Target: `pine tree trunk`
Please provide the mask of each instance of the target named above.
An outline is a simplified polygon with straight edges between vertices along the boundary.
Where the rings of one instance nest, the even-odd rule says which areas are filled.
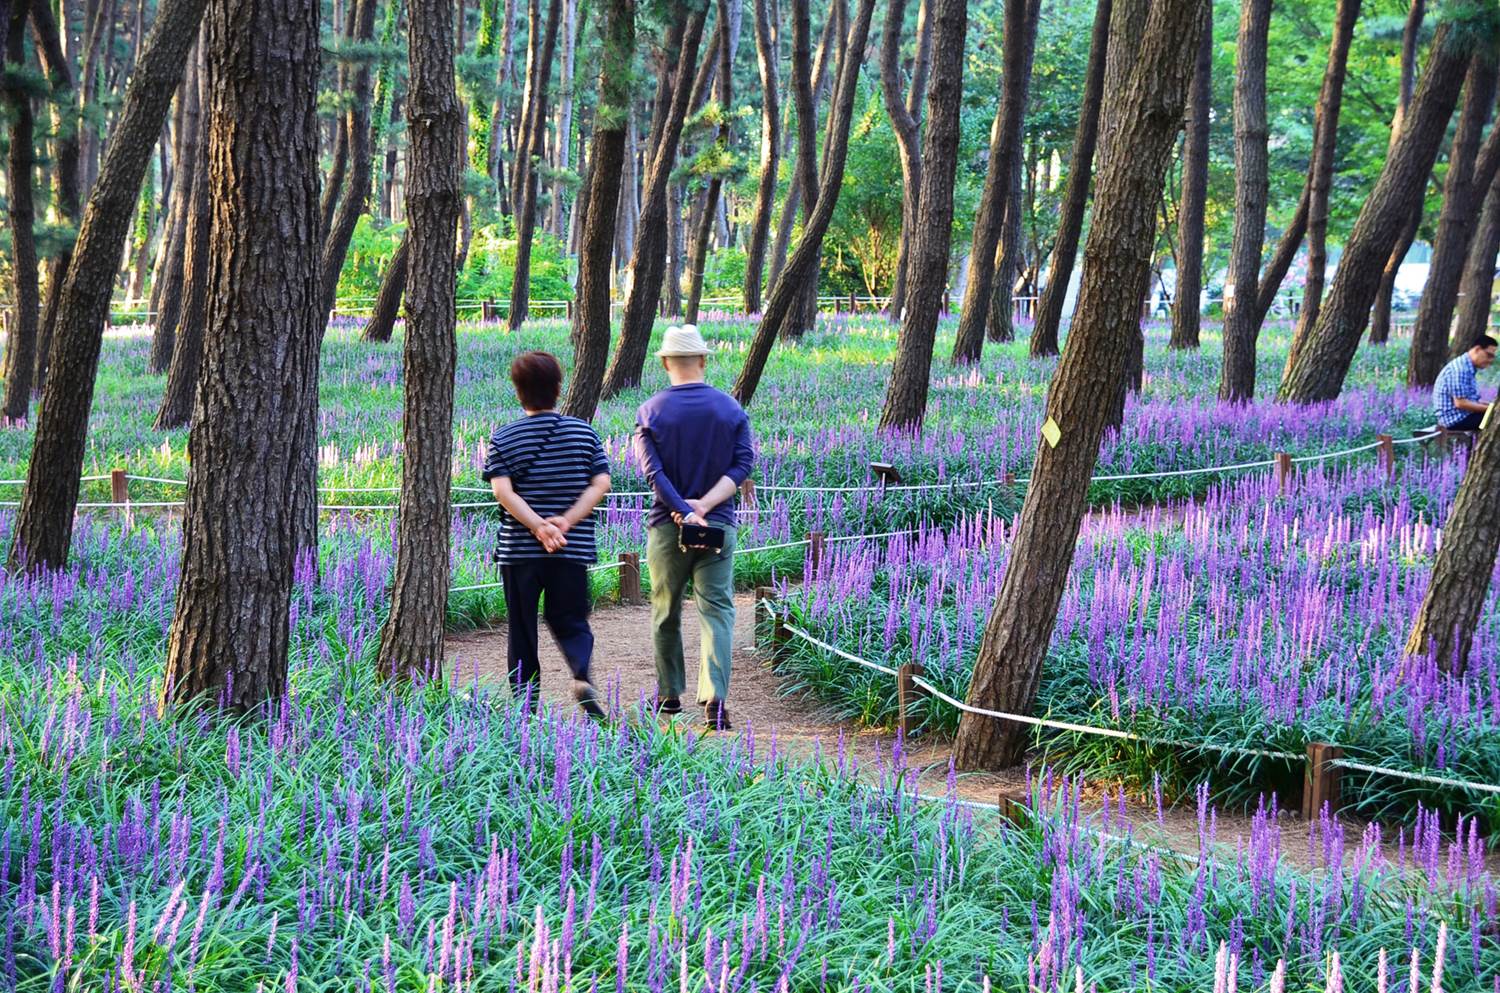
[[[206,157],[207,131],[202,126],[202,109],[207,91],[206,54],[200,39],[193,47],[177,99],[183,110],[181,132],[177,142],[178,182],[174,184],[174,197],[181,202],[173,203],[175,232],[170,247],[164,239],[158,254],[169,252],[171,256],[157,261],[163,286],[154,331],[148,372],[167,372],[175,352],[188,283],[187,258],[190,232],[189,224],[199,186],[205,183],[208,165]],[[206,228],[199,236],[206,238]]]
[[[537,154],[529,145],[532,133],[531,112],[536,100],[535,92],[537,64],[540,57],[541,35],[545,28],[539,0],[528,0],[527,15],[528,32],[524,84],[520,107],[520,116],[517,128],[517,137],[510,181],[509,199],[513,209],[517,210],[524,195],[524,170],[532,155]]]
[[[952,356],[954,363],[974,364],[981,358],[991,294],[994,290],[997,249],[1005,224],[1005,215],[1012,188],[1014,174],[1021,155],[1025,111],[1039,18],[1039,0],[1005,0],[1005,21],[1001,97],[991,135],[990,154],[985,183],[974,227],[967,279]]]
[[[796,207],[801,210],[805,231],[816,209],[819,187],[816,134],[820,91],[835,51],[841,47],[842,33],[839,28],[839,3],[831,4],[820,42],[816,66],[812,64],[810,11],[807,0],[792,0],[792,89],[797,122],[798,153],[793,166],[797,193]],[[821,263],[805,274],[788,318],[780,322],[782,337],[796,339],[815,326],[818,306],[817,299]],[[796,212],[790,195],[782,213],[788,244]],[[777,270],[772,283],[780,280],[782,272]]]
[[[387,342],[391,340],[407,284],[410,253],[409,227],[387,264],[372,312],[371,317],[362,334],[363,340],[373,342]]]
[[[374,100],[371,123],[372,129],[371,145],[373,166],[371,185],[374,192],[374,211],[379,219],[388,221],[390,217],[388,187],[394,165],[395,146],[391,139],[392,127],[396,120],[396,67],[392,59],[384,58],[375,73]],[[394,45],[398,34],[403,6],[402,0],[388,0],[380,33],[380,46],[387,49]]]
[[[697,324],[702,294],[709,240],[712,236],[723,186],[723,176],[716,174],[711,178],[702,203],[702,214],[693,239],[689,263],[687,299],[684,310],[685,320],[691,324]],[[729,0],[717,0],[720,28],[718,83],[718,101],[723,114],[716,138],[724,160],[731,155],[732,132],[731,127],[733,48],[730,30],[733,19]]]
[[[1500,544],[1500,518],[1494,513],[1496,493],[1500,493],[1500,426],[1492,423],[1481,432],[1444,527],[1429,583],[1404,650],[1407,657],[1433,658],[1440,671],[1462,677],[1467,669],[1474,633],[1483,611]]]
[[[1450,358],[1460,355],[1481,335],[1486,333],[1489,324],[1497,256],[1500,252],[1500,175],[1496,175],[1490,186],[1471,246],[1460,288],[1458,308],[1449,351]]]
[[[179,83],[207,0],[163,0],[130,78],[117,125],[84,214],[74,253],[61,294],[51,367],[46,380],[10,561],[14,569],[60,568],[66,564],[79,489],[89,415],[109,305],[133,211],[174,91]]]
[[[561,409],[565,414],[591,421],[597,409],[611,336],[610,290],[612,281],[611,252],[614,243],[626,153],[627,108],[631,99],[631,68],[635,43],[636,0],[610,0],[600,18],[602,53],[599,102],[592,139],[587,197],[589,208],[583,219],[573,331],[576,350],[569,390]]]
[[[11,116],[7,168],[8,218],[12,240],[10,264],[12,280],[12,306],[4,355],[4,394],[0,404],[0,423],[26,421],[29,410],[39,316],[38,262],[34,237],[35,211],[33,198],[35,161],[34,119],[31,96],[24,85],[26,2],[21,0],[9,11],[0,11],[8,27],[5,45],[5,101]]]
[[[1481,150],[1481,135],[1493,109],[1497,83],[1497,66],[1490,59],[1475,57],[1469,69],[1464,100],[1450,152],[1441,213],[1427,277],[1412,330],[1412,342],[1408,357],[1407,387],[1430,389],[1448,358],[1451,323],[1468,250],[1485,195],[1500,164],[1500,128],[1492,129]]]
[[[1400,270],[1416,239],[1425,211],[1426,188],[1423,183],[1422,193],[1413,200],[1406,218],[1400,222],[1399,235],[1382,268],[1369,319],[1371,344],[1382,345],[1389,341],[1392,331],[1393,303],[1395,283]],[[1294,345],[1289,360],[1298,354],[1298,341],[1294,338]]]
[[[1379,286],[1382,262],[1389,258],[1397,231],[1420,197],[1458,98],[1469,60],[1465,25],[1451,20],[1438,28],[1421,82],[1397,140],[1372,191],[1360,211],[1324,304],[1302,352],[1289,364],[1279,390],[1279,398],[1300,404],[1336,399],[1339,394]]]
[[[1221,401],[1240,403],[1253,401],[1256,376],[1256,345],[1260,329],[1256,307],[1268,196],[1268,131],[1266,107],[1267,50],[1271,0],[1245,0],[1241,5],[1234,94],[1235,148],[1235,210],[1228,278],[1235,291],[1227,298],[1223,335],[1223,362],[1218,396]]]
[[[1087,483],[1097,459],[1107,414],[1098,397],[1112,393],[1125,373],[1126,352],[1140,322],[1140,287],[1144,284],[1155,235],[1165,167],[1179,127],[1207,8],[1203,0],[1160,0],[1154,2],[1126,84],[1107,89],[1106,127],[1093,220],[1086,249],[1078,310],[1048,396],[1047,412],[1062,430],[1056,449],[1042,441],[1016,531],[1009,563],[982,639],[967,698],[971,706],[1026,715],[1032,706],[1086,503]],[[954,755],[959,769],[997,768],[1018,761],[1030,737],[1020,724],[966,714],[960,724]],[[1112,32],[1111,48],[1121,37]]]
[[[64,125],[75,108],[76,95],[73,74],[50,3],[32,1],[30,12],[37,53],[51,86],[53,111],[54,203],[63,220],[76,227],[81,217],[81,151],[78,127]],[[39,323],[32,389],[40,393],[47,376],[48,354],[55,332],[61,289],[74,252],[71,242],[56,254],[47,267],[46,292]]]
[[[515,166],[522,173],[520,205],[517,212],[516,231],[517,248],[511,297],[507,318],[508,327],[513,331],[518,330],[529,316],[530,260],[537,221],[539,176],[539,166],[546,134],[549,80],[555,55],[563,0],[550,0],[545,30],[532,87],[535,102],[526,115],[532,128],[527,157]]]
[[[469,168],[483,175],[489,175],[490,152],[493,144],[491,131],[495,115],[495,105],[484,99],[471,87],[467,95],[469,118],[467,155]],[[480,16],[473,59],[478,63],[485,63],[496,58],[504,28],[500,23],[501,13],[500,0],[479,0],[478,7]]]
[[[753,0],[759,77],[762,89],[762,122],[759,173],[755,206],[749,234],[746,264],[746,280],[743,299],[746,314],[757,314],[761,308],[763,281],[772,212],[774,205],[780,157],[779,132],[780,105],[778,88],[777,59],[769,12],[769,0]]]
[[[1180,248],[1177,263],[1177,280],[1169,347],[1173,349],[1197,349],[1200,344],[1202,283],[1212,95],[1213,19],[1210,12],[1199,44],[1187,107],[1182,158],[1182,185],[1178,218]]]
[[[1104,76],[1108,53],[1112,0],[1099,0],[1095,11],[1083,94],[1081,100],[1078,126],[1070,159],[1068,180],[1059,214],[1058,230],[1045,283],[1039,301],[1029,345],[1030,356],[1039,358],[1058,354],[1062,314],[1077,255],[1093,172],[1104,86]]]
[[[559,69],[560,95],[557,126],[557,146],[556,167],[559,174],[553,183],[550,207],[552,229],[555,236],[567,246],[569,237],[564,218],[568,215],[564,205],[568,202],[565,177],[573,166],[571,158],[575,103],[575,60],[577,37],[580,29],[579,0],[565,0],[561,60]],[[586,22],[588,7],[584,5],[582,20]]]
[[[660,140],[649,144],[651,153],[635,246],[631,259],[631,283],[623,307],[619,345],[605,378],[603,395],[606,399],[640,384],[666,265],[669,239],[668,210],[672,172],[690,95],[689,81],[703,33],[706,12],[687,13],[674,25],[664,57],[657,101],[661,126],[652,125]],[[673,58],[672,41],[679,48],[678,57]]]
[[[1004,227],[998,248],[994,282],[985,325],[985,337],[989,342],[1002,343],[1014,341],[1014,291],[1024,260],[1024,236],[1022,222],[1022,213],[1024,206],[1024,163],[1018,155],[1006,204]]]
[[[750,405],[772,348],[797,304],[810,275],[815,274],[820,261],[823,240],[833,216],[847,163],[848,141],[859,77],[875,0],[860,0],[848,36],[848,49],[841,65],[833,103],[830,133],[817,208],[806,223],[802,237],[773,286],[763,315],[734,388],[734,395],[743,406]]]
[[[330,224],[326,227],[321,256],[322,303],[325,315],[331,313],[335,305],[339,279],[358,220],[367,208],[370,192],[372,171],[371,122],[372,79],[369,65],[362,64],[353,70],[350,79],[350,103],[343,130],[347,140],[348,175]],[[373,38],[377,0],[357,0],[355,11],[354,40],[367,45]]]
[[[895,134],[902,172],[903,190],[901,235],[892,293],[891,317],[900,319],[899,310],[905,298],[911,245],[916,229],[921,180],[921,141],[917,116],[921,104],[912,105],[903,93],[900,65],[900,51],[908,0],[889,0],[885,17],[880,56],[881,87],[885,108]],[[916,64],[912,82],[913,93],[919,81],[925,84],[925,76],[919,68],[923,66],[930,51],[930,14],[924,1],[919,12]]]
[[[407,210],[411,234],[411,275],[404,353],[404,402],[401,506],[391,610],[379,642],[378,669],[387,678],[408,678],[419,673],[440,678],[444,659],[444,629],[449,579],[454,380],[457,352],[455,329],[455,258],[451,241],[463,194],[463,116],[454,85],[454,51],[451,45],[452,0],[414,0],[410,38],[411,92],[408,104],[411,168]]]
[[[495,101],[492,111],[486,173],[501,194],[500,199],[502,212],[508,211],[504,194],[507,185],[502,181],[503,161],[500,151],[500,140],[507,128],[509,113],[509,96],[512,83],[514,63],[513,50],[516,25],[516,0],[504,0],[503,14],[504,22],[500,47],[500,54]]]
[[[616,275],[633,255],[640,212],[640,196],[640,155],[635,107],[633,99],[625,125],[625,149],[621,182],[622,186],[617,224],[618,232],[614,263]]]

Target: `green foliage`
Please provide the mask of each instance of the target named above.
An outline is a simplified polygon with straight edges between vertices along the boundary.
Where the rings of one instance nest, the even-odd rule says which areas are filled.
[[[738,248],[725,248],[710,252],[706,260],[702,293],[705,298],[729,295],[738,296],[743,287],[746,275],[746,253]]]
[[[337,298],[342,301],[369,300],[377,295],[386,266],[402,238],[406,225],[394,224],[379,227],[367,214],[358,220],[338,285]]]
[[[516,253],[516,241],[499,225],[486,225],[475,230],[464,268],[458,277],[457,295],[460,300],[507,300],[511,294]],[[530,265],[530,295],[533,300],[557,300],[572,299],[572,285],[561,243],[553,237],[539,232],[533,244]]]

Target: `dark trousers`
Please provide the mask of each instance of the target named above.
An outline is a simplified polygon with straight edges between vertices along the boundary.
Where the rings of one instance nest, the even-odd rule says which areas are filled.
[[[1448,431],[1478,431],[1485,415],[1479,412],[1466,412],[1460,420],[1453,424],[1445,426]]]
[[[583,563],[555,559],[537,559],[501,566],[508,618],[508,665],[510,685],[517,698],[529,693],[534,707],[540,680],[538,649],[538,604],[545,594],[542,615],[575,679],[589,681],[594,638],[588,620],[590,609],[590,590],[587,569]]]

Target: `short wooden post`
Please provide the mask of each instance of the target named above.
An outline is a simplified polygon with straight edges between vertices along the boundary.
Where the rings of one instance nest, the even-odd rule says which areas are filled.
[[[1332,764],[1343,756],[1342,747],[1323,743],[1308,743],[1306,755],[1306,767],[1301,815],[1306,819],[1318,817],[1326,804],[1331,813],[1336,813],[1340,806],[1339,767]]]
[[[788,657],[790,650],[791,634],[781,615],[773,611],[771,618],[771,656],[773,663],[783,661]]]
[[[1378,461],[1385,468],[1389,480],[1395,480],[1395,453],[1393,436],[1386,434],[1380,434],[1377,439],[1379,446],[1378,451]]]
[[[911,709],[921,691],[914,680],[925,673],[924,667],[918,663],[909,663],[898,666],[897,679],[898,711],[897,726],[903,739],[909,738],[913,727],[911,716]]]
[[[899,484],[903,481],[900,472],[893,464],[881,462],[871,462],[869,467],[871,471],[879,480],[882,486]]]
[[[741,484],[739,492],[744,509],[751,510],[755,509],[758,505],[755,484],[753,478],[747,477]]]
[[[574,314],[574,302],[572,299],[565,301],[565,316],[567,320],[572,321]]]
[[[638,553],[632,552],[619,553],[619,600],[621,604],[635,605],[642,602],[640,563]]]
[[[997,815],[1010,826],[1021,827],[1025,825],[1028,819],[1028,808],[1025,802],[1016,798],[1002,793],[998,796],[997,807]]]
[[[496,317],[495,309],[496,311],[494,299],[487,298],[481,302],[481,316],[482,320],[492,320]]]
[[[823,559],[825,548],[825,534],[820,531],[814,531],[809,533],[810,546],[809,550],[808,567],[808,578],[816,573]]]
[[[857,303],[856,294],[851,291],[848,298],[849,306],[849,312],[852,314],[856,312],[857,308]]]
[[[1014,486],[1016,481],[1015,478],[1014,473],[1008,471],[1002,474],[1002,482],[1004,486],[1008,488]]]
[[[116,505],[127,527],[132,526],[133,516],[129,506],[130,502],[128,477],[125,469],[113,469],[110,474],[111,488],[111,502]]]
[[[1290,480],[1293,470],[1293,464],[1289,453],[1277,452],[1275,456],[1275,473],[1278,495],[1285,495],[1290,484]]]
[[[773,587],[761,586],[754,589],[755,644],[763,650],[769,647],[772,640],[774,625],[774,612],[771,606],[775,593]]]

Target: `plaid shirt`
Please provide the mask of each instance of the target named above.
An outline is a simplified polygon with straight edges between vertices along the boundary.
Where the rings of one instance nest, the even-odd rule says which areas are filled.
[[[1451,361],[1440,371],[1433,388],[1433,407],[1438,423],[1444,427],[1452,427],[1466,416],[1466,412],[1457,408],[1455,400],[1461,398],[1478,402],[1480,397],[1477,385],[1476,370],[1468,355],[1464,353]]]

